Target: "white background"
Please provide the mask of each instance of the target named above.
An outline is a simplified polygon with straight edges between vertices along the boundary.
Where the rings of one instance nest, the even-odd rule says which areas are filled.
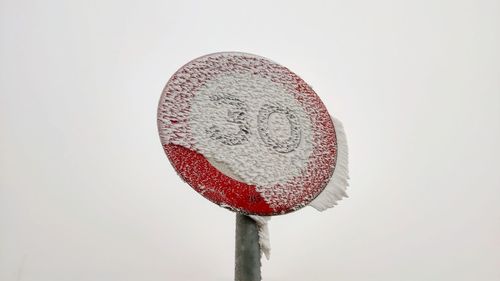
[[[290,68],[312,85],[332,113],[344,122],[350,144],[351,178],[350,198],[323,214],[309,208],[271,220],[272,260],[263,262],[263,280],[405,280],[500,280],[500,2],[483,0],[413,1],[188,1],[42,1],[0,0],[0,281],[159,280],[233,280],[234,214],[205,200],[179,179],[162,151],[156,129],[156,107],[162,89],[168,78],[182,65],[195,57],[218,51],[242,51],[262,55]]]

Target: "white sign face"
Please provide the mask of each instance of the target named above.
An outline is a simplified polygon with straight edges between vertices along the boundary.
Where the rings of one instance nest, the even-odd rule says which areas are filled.
[[[283,184],[299,175],[306,166],[312,150],[312,140],[310,119],[299,103],[279,85],[259,76],[231,74],[219,77],[207,84],[193,100],[191,106],[191,117],[189,122],[194,140],[200,152],[210,161],[221,162],[230,168],[235,179],[254,185],[263,186],[269,186],[277,184]],[[252,90],[244,91],[245,87],[251,87]]]
[[[271,215],[286,213],[304,206],[316,197],[328,183],[335,166],[337,148],[334,126],[326,109],[312,89],[296,75],[285,68],[261,57],[239,53],[219,53],[199,58],[182,67],[169,81],[160,100],[158,122],[161,139],[166,152],[177,171],[193,188],[212,201],[225,207],[248,214]]]

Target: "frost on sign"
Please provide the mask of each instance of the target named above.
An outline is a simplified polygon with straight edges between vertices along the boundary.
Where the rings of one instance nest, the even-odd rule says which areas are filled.
[[[216,53],[193,60],[177,71],[168,82],[160,99],[158,111],[158,127],[164,149],[173,166],[183,179],[206,198],[219,205],[245,214],[262,215],[274,215],[288,213],[309,204],[327,185],[335,168],[337,153],[337,143],[334,125],[324,105],[312,89],[299,77],[286,68],[264,58],[253,55],[240,53]]]

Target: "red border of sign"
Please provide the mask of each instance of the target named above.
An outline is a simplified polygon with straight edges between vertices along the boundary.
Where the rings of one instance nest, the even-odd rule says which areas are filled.
[[[299,77],[288,69],[264,58],[249,54],[239,53],[215,53],[195,59],[180,68],[171,78],[165,87],[158,109],[158,127],[161,132],[160,117],[167,118],[169,117],[161,111],[164,96],[172,95],[172,90],[168,86],[178,77],[191,71],[207,71],[196,66],[197,62],[205,60],[217,60],[217,58],[225,58],[237,66],[230,56],[242,56],[254,62],[260,69],[264,68],[269,73],[277,72],[286,75],[292,79],[295,91],[300,93],[294,97],[300,103],[308,103],[309,107],[304,107],[316,129],[313,135],[313,141],[318,144],[321,150],[316,149],[315,161],[309,162],[305,170],[310,171],[306,177],[299,176],[284,184],[276,184],[275,189],[286,188],[294,191],[287,198],[287,204],[271,207],[257,190],[256,186],[244,183],[225,175],[212,165],[208,161],[203,155],[191,149],[171,143],[163,143],[163,147],[170,161],[180,176],[195,190],[209,200],[221,206],[241,213],[257,215],[277,215],[291,212],[303,207],[319,195],[326,186],[332,174],[336,163],[337,148],[334,124],[326,108],[314,91]],[[180,95],[182,100],[189,100],[197,88],[202,85],[205,81],[222,73],[226,69],[218,68],[204,74],[194,84],[190,80],[191,85]],[[256,70],[248,69],[256,74]],[[190,134],[187,130],[184,134]]]

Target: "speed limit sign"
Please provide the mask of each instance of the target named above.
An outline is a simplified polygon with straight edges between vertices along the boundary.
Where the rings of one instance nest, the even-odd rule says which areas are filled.
[[[204,197],[221,206],[241,213],[267,216],[287,213],[298,209],[308,204],[322,192],[330,180],[335,169],[338,151],[336,129],[326,108],[314,91],[299,77],[288,69],[263,57],[244,53],[229,52],[212,54],[198,58],[181,67],[170,79],[164,89],[158,106],[158,128],[163,147],[170,161],[183,180]]]

